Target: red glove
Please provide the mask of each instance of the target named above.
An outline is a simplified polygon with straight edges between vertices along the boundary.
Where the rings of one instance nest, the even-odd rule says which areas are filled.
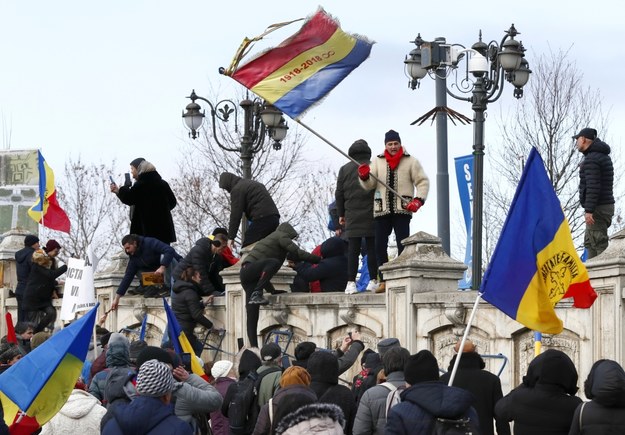
[[[367,180],[369,177],[370,172],[370,168],[368,164],[362,164],[358,166],[358,175],[361,180]]]
[[[415,198],[407,204],[404,208],[409,211],[413,213],[415,213],[423,206],[423,202],[420,198]]]

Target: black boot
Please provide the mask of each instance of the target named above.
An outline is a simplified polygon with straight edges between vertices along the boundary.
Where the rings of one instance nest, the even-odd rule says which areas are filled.
[[[253,305],[265,305],[270,303],[267,299],[263,298],[262,293],[258,291],[254,291],[251,295],[248,304]]]

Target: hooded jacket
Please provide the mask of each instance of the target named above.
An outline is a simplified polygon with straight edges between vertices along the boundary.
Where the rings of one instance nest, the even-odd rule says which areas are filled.
[[[24,311],[38,311],[52,305],[52,295],[56,286],[56,278],[65,273],[68,265],[64,265],[57,269],[51,269],[53,261],[43,250],[36,250],[32,256],[32,265],[27,283],[24,291],[23,302],[23,307]]]
[[[173,289],[173,293],[171,299],[171,307],[181,327],[186,335],[194,335],[195,326],[199,324],[208,329],[212,328],[213,324],[204,314],[204,305],[201,299],[201,294],[202,290],[199,285],[194,282],[190,282],[181,280],[177,280],[174,284]]]
[[[271,258],[277,259],[282,264],[285,260],[288,252],[295,257],[302,261],[308,261],[312,263],[319,263],[320,257],[309,253],[301,249],[293,241],[298,235],[295,229],[287,222],[282,222],[275,231],[263,239],[256,243],[244,261],[248,262],[257,261],[262,259]]]
[[[262,406],[253,433],[255,435],[268,435],[273,433],[272,429],[275,429],[279,423],[275,417],[281,407],[294,402],[301,404],[306,402],[313,403],[317,402],[317,395],[306,385],[295,384],[282,388],[278,389],[272,399],[271,403],[267,403]],[[269,407],[271,404],[273,407],[273,420],[270,418]]]
[[[223,281],[219,273],[223,268],[223,256],[213,253],[211,240],[206,237],[199,239],[184,258],[177,265],[173,273],[175,279],[179,279],[182,273],[186,268],[191,266],[200,273],[200,285],[204,294],[209,295],[216,291],[221,292],[225,291]]]
[[[176,198],[169,185],[156,170],[149,170],[142,172],[142,166],[153,168],[151,164],[144,161],[139,166],[139,174],[135,183],[131,186],[121,186],[117,195],[123,204],[134,206],[131,219],[130,233],[144,236],[153,237],[167,244],[177,241],[171,211],[177,204]]]
[[[22,298],[25,290],[27,281],[32,267],[32,256],[35,250],[32,246],[26,246],[15,253],[17,282],[15,292],[18,298]]]
[[[385,428],[385,433],[389,435],[404,434],[431,434],[436,417],[455,419],[466,417],[470,417],[470,424],[475,433],[479,433],[479,424],[477,414],[471,405],[475,399],[473,395],[467,391],[456,387],[450,387],[438,381],[419,382],[408,388],[400,394],[401,402],[390,409]]]
[[[338,174],[335,195],[336,205],[339,216],[344,217],[346,221],[345,228],[348,237],[352,238],[361,237],[374,237],[373,206],[374,190],[364,190],[360,184],[357,171],[358,167],[354,162],[349,162],[341,167]],[[351,145],[348,152],[349,156],[353,158],[360,163],[369,163],[371,159],[371,150],[368,145],[364,140],[358,140]]]
[[[334,292],[343,291],[347,284],[348,279],[347,272],[347,257],[345,253],[346,243],[338,237],[331,237],[322,243],[321,248],[321,253],[322,259],[314,268],[310,263],[302,262],[297,265],[295,269],[297,272],[306,282],[319,281],[322,292]]]
[[[569,435],[577,435],[581,434],[590,435],[619,434],[625,433],[625,370],[615,361],[602,359],[595,362],[585,382],[585,395],[592,402],[585,402],[582,412],[582,405],[578,406],[573,417]]]
[[[74,389],[71,393],[67,401],[55,416],[42,427],[41,435],[64,435],[75,432],[78,428],[82,433],[89,434],[94,434],[99,433],[101,418],[106,414],[106,410],[94,396],[80,389]]]
[[[578,376],[574,364],[568,356],[559,350],[549,349],[534,359],[530,364],[522,385],[514,389],[507,395],[498,401],[495,407],[496,418],[506,421],[514,421],[514,435],[543,435],[568,434],[575,409],[582,402],[580,398],[575,396]]]
[[[484,370],[485,364],[481,356],[476,352],[464,352],[461,357],[458,369],[454,379],[453,386],[464,389],[472,393],[477,398],[473,405],[479,417],[481,430],[481,435],[494,435],[493,425],[495,404],[503,397],[501,383],[499,377],[488,371]],[[497,435],[510,435],[510,430],[509,423],[505,421],[496,421]],[[448,372],[444,374],[440,377],[440,381],[447,385],[457,357],[455,354],[449,365]]]
[[[225,172],[220,175],[219,182],[219,187],[230,193],[230,204],[231,206],[228,233],[230,239],[234,239],[238,231],[242,217],[245,215],[249,220],[254,221],[271,215],[280,216],[278,209],[265,186],[257,181],[245,179],[228,172]]]
[[[614,170],[610,155],[610,147],[599,139],[595,139],[583,153],[584,157],[580,163],[579,168],[580,183],[579,186],[579,196],[581,205],[587,213],[592,213],[598,205],[615,204],[613,193]]]

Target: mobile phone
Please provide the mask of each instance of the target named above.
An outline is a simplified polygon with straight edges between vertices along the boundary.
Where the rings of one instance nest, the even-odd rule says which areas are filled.
[[[112,176],[109,176],[110,183],[112,184],[116,184]]]
[[[352,332],[348,332],[348,336],[351,341],[352,339]]]
[[[186,371],[191,373],[192,371],[191,364],[191,360],[192,356],[191,353],[182,353],[181,356],[182,364]]]
[[[237,337],[237,342],[238,350],[241,350],[244,346],[244,339],[240,337],[238,339]]]

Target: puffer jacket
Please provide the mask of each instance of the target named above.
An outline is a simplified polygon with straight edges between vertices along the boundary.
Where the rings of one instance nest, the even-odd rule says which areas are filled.
[[[195,374],[190,374],[188,379],[173,393],[176,398],[175,409],[175,415],[184,421],[191,424],[194,418],[192,414],[199,413],[210,413],[218,410],[222,407],[223,398],[219,391],[199,376]]]
[[[331,237],[322,243],[321,248],[321,253],[322,259],[314,268],[310,263],[302,262],[297,265],[295,269],[300,277],[307,282],[320,281],[321,292],[341,292],[345,289],[348,280],[347,273],[347,257],[345,252],[346,246],[345,242],[338,237]]]
[[[355,419],[353,430],[354,435],[363,434],[383,434],[387,419],[386,410],[386,401],[391,390],[383,385],[377,385],[365,391],[359,403]],[[388,375],[386,381],[399,388],[405,385],[404,371],[400,372],[393,372]]]
[[[612,161],[610,157],[610,147],[599,139],[595,139],[587,149],[583,152],[584,156],[579,166],[579,174],[580,178],[579,191],[580,202],[586,213],[592,213],[597,205],[614,204],[615,202],[613,192],[614,170]]]
[[[222,278],[219,273],[223,268],[224,259],[221,255],[213,253],[212,248],[211,240],[206,237],[199,239],[184,258],[177,265],[173,273],[174,279],[179,279],[182,273],[186,268],[191,266],[200,273],[200,285],[204,294],[210,296],[214,291],[223,292],[225,289]]]
[[[286,260],[287,253],[291,253],[293,256],[302,261],[307,261],[313,263],[319,263],[320,257],[311,254],[301,249],[293,241],[298,235],[295,229],[287,222],[282,222],[275,231],[257,243],[245,259],[246,262],[250,262],[270,258],[277,259],[281,264]]]
[[[602,359],[594,363],[585,383],[585,395],[591,401],[583,404],[578,406],[573,416],[569,435],[592,435],[625,434],[625,370],[615,361]]]
[[[78,428],[82,433],[89,434],[97,434],[100,430],[100,424],[102,417],[106,414],[106,410],[94,396],[82,390],[74,389],[70,395],[67,401],[55,416],[47,423],[42,428],[41,435],[64,435],[75,432]]]
[[[16,265],[17,283],[15,291],[16,295],[20,298],[23,297],[26,286],[32,265],[32,256],[35,251],[31,246],[26,246],[15,253]]]
[[[200,295],[202,291],[199,285],[195,283],[181,280],[177,280],[174,284],[173,289],[173,293],[171,299],[171,307],[183,331],[188,335],[193,333],[196,324],[200,324],[208,329],[212,328],[213,324],[204,314],[204,307]]]
[[[353,162],[349,162],[340,168],[337,178],[337,183],[335,193],[336,205],[339,216],[345,217],[345,228],[347,237],[374,237],[373,206],[374,190],[364,190],[360,184],[357,171],[358,165]],[[353,158],[360,163],[369,163],[371,156],[371,150],[365,141],[360,140],[351,145],[348,152],[349,156]]]
[[[227,172],[220,174],[219,183],[219,187],[229,192],[231,196],[230,204],[231,206],[228,233],[230,239],[234,239],[238,231],[243,214],[251,221],[273,215],[280,216],[278,209],[265,186],[261,183],[253,180],[244,179],[234,174]]]

